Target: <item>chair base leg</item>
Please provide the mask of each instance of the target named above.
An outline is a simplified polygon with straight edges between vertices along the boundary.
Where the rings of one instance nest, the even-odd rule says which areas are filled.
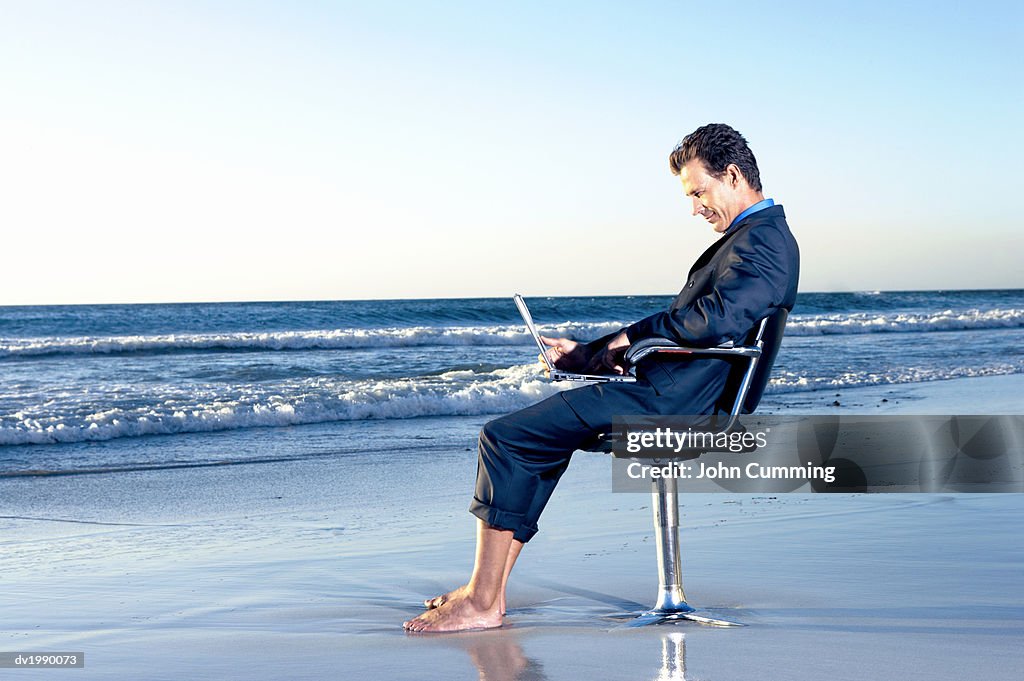
[[[746,625],[742,623],[699,614],[692,607],[690,611],[661,611],[653,610],[644,612],[624,625],[631,628],[669,623],[679,621],[690,621],[709,626],[726,627],[741,627]]]
[[[669,599],[666,591],[659,600],[658,604],[652,609],[644,612],[625,624],[626,627],[640,627],[684,620],[691,621],[710,626],[729,627],[746,626],[741,623],[708,616],[692,606],[682,599]]]

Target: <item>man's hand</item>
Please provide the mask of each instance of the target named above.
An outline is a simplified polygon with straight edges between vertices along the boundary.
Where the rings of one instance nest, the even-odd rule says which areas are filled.
[[[621,375],[625,374],[627,370],[623,356],[631,344],[624,330],[605,345],[604,349],[595,354],[586,369],[596,373],[605,373],[609,372]]]
[[[542,343],[551,347],[545,353],[552,365],[563,371],[580,372],[586,367],[587,363],[583,345],[569,339],[561,338],[552,338],[541,336]],[[538,361],[544,363],[543,356],[538,355]]]

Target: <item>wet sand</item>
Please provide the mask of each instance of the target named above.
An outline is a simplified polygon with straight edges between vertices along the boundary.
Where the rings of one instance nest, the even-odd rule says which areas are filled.
[[[85,651],[86,665],[74,678],[317,679],[709,679],[1018,678],[1024,629],[1023,539],[1024,496],[1018,494],[764,495],[691,494],[681,497],[684,585],[690,603],[747,626],[726,630],[685,623],[635,629],[622,626],[652,603],[657,589],[649,495],[611,493],[609,458],[578,453],[513,576],[507,625],[500,630],[447,635],[406,635],[400,622],[419,611],[421,600],[463,582],[471,565],[474,518],[466,512],[476,464],[471,441],[483,418],[446,419],[446,436],[467,446],[440,451],[403,448],[392,457],[345,455],[252,464],[77,475],[0,477],[0,651]],[[1021,377],[1011,376],[843,391],[836,408],[831,394],[794,394],[766,405],[776,409],[907,410],[903,413],[1020,413]],[[379,423],[399,436],[429,429],[429,419]],[[66,671],[2,672],[46,679]]]

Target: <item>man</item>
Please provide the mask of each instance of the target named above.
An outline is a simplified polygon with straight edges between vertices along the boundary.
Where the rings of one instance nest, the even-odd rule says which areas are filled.
[[[523,547],[537,531],[537,521],[574,451],[600,433],[610,431],[613,415],[640,414],[702,415],[712,413],[728,379],[729,363],[718,358],[660,363],[650,358],[638,363],[636,383],[600,383],[562,392],[525,409],[485,424],[480,435],[476,491],[470,509],[479,519],[475,568],[468,584],[424,602],[428,612],[404,623],[406,630],[443,632],[500,626],[505,610],[505,589],[509,575]],[[789,230],[782,207],[763,196],[757,163],[744,138],[727,124],[708,124],[689,134],[670,154],[670,166],[693,205],[693,214],[703,216],[721,236],[692,266],[686,284],[669,309],[641,320],[614,334],[583,345],[568,339],[545,338],[549,356],[557,367],[570,371],[625,373],[623,354],[632,343],[653,336],[666,337],[686,345],[711,346],[743,338],[758,320],[781,308],[792,309],[796,296],[799,262],[798,247]]]

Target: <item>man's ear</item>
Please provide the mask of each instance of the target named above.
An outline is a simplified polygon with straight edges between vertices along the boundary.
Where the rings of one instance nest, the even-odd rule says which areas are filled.
[[[744,176],[736,164],[730,164],[726,167],[725,171],[727,175],[727,180],[730,186],[734,188],[738,188],[740,183],[745,180]]]

